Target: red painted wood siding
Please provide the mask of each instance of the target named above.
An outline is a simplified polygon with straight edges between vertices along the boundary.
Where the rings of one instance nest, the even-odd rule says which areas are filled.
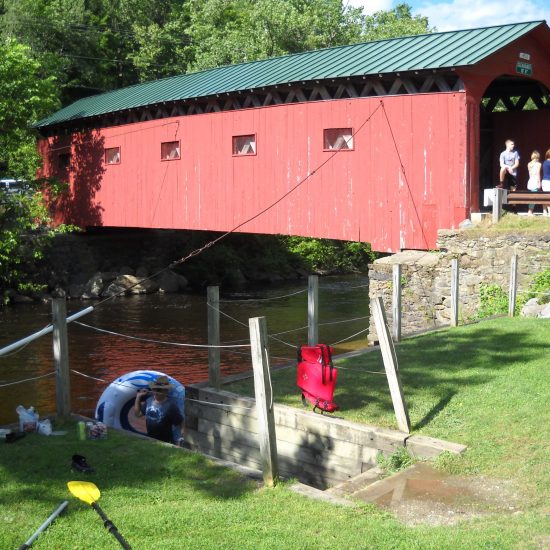
[[[47,173],[55,173],[57,154],[72,141],[71,196],[57,210],[58,219],[83,225],[228,231],[267,207],[316,169],[315,174],[272,209],[240,228],[242,232],[302,235],[369,242],[374,250],[391,252],[406,248],[427,249],[435,247],[437,228],[455,228],[467,215],[466,164],[466,93],[437,93],[382,98],[390,125],[377,97],[304,103],[165,119],[103,129],[99,132],[50,139],[41,143]],[[351,127],[356,132],[353,151],[323,152],[323,129]],[[232,156],[232,136],[256,134],[257,155]],[[181,160],[160,161],[161,142],[181,140]],[[104,148],[121,147],[121,163],[116,165],[104,165]]]

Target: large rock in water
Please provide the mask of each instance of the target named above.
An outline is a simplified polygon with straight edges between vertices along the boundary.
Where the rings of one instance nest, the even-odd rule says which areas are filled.
[[[159,287],[157,283],[147,279],[143,280],[133,275],[120,275],[101,292],[101,297],[111,297],[120,294],[148,294],[157,292]]]
[[[102,294],[103,289],[107,285],[117,277],[117,274],[113,272],[98,272],[91,277],[88,281],[85,286],[84,291],[81,296],[84,299],[98,299]]]
[[[176,293],[183,290],[187,287],[188,283],[187,279],[182,275],[176,273],[170,270],[166,270],[161,273],[156,279],[158,283],[159,289],[161,292],[170,293]]]

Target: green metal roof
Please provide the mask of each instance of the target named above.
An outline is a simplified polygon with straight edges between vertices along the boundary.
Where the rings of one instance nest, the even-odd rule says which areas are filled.
[[[171,77],[132,86],[81,99],[35,124],[39,128],[154,104],[256,89],[280,84],[376,74],[449,68],[473,65],[544,23],[539,21],[465,30],[411,36],[356,44],[294,54],[258,61],[233,65]]]

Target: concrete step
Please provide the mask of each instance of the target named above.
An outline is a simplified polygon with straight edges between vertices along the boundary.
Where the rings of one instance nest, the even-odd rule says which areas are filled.
[[[320,500],[328,503],[348,507],[355,507],[358,505],[355,502],[339,496],[331,494],[327,491],[320,490],[314,487],[297,482],[289,487],[292,491],[312,499]]]
[[[353,478],[345,481],[337,485],[326,490],[325,493],[330,494],[336,497],[348,497],[353,495],[359,491],[363,490],[374,483],[382,479],[384,472],[380,467],[375,466]]]

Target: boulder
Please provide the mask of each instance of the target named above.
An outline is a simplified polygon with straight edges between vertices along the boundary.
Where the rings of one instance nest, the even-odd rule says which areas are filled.
[[[128,266],[121,266],[118,271],[119,275],[134,275],[135,273],[134,269]]]
[[[135,274],[137,277],[142,278],[146,277],[149,275],[149,271],[146,267],[142,266],[139,266],[136,271]]]
[[[550,318],[550,303],[544,305],[538,316],[540,318]]]
[[[156,279],[158,283],[159,289],[161,292],[170,293],[176,293],[186,288],[188,284],[187,280],[184,276],[174,272],[170,270],[166,270],[161,273]]]
[[[116,273],[112,272],[98,272],[91,277],[86,284],[82,293],[81,298],[86,299],[98,299],[102,294],[102,292],[106,285],[107,285],[117,277]]]
[[[158,291],[159,287],[156,282],[146,279],[141,279],[132,275],[120,275],[105,288],[101,293],[101,297],[111,297],[120,294],[150,294]]]
[[[76,284],[72,283],[74,284],[69,285],[68,292],[69,297],[74,299],[78,299],[82,297],[84,293],[85,289],[85,285],[83,284]]]
[[[537,317],[541,313],[545,306],[539,304],[536,298],[532,298],[526,302],[521,311],[521,315],[525,317]]]

